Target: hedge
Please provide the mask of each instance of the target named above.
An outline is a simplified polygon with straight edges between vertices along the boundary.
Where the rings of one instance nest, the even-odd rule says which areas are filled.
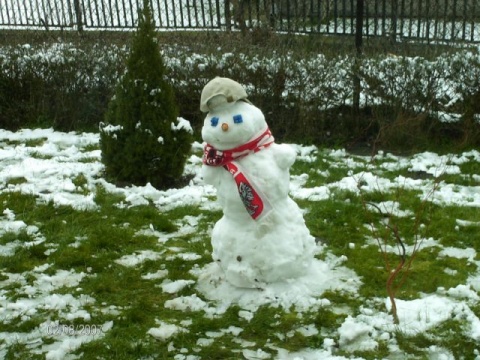
[[[224,51],[220,48],[209,52],[200,53],[188,47],[163,44],[160,48],[166,65],[169,83],[173,86],[180,115],[191,122],[198,138],[204,115],[199,110],[200,93],[204,85],[214,76],[228,76],[245,85],[251,101],[263,110],[277,139],[286,142],[351,145],[357,142],[387,144],[396,142],[412,147],[426,145],[441,139],[463,147],[477,146],[480,142],[480,56],[473,50],[459,50],[454,53],[442,54],[432,59],[381,54],[356,61],[355,57],[347,55],[329,56],[313,52],[299,56],[294,52],[259,55],[254,51],[238,52]],[[125,61],[128,50],[127,46],[111,45],[78,45],[58,42],[49,44],[4,46],[0,48],[0,122],[4,128],[13,130],[23,127],[46,126],[65,131],[97,129],[102,120],[117,83],[125,71]],[[352,106],[354,75],[361,79],[361,108],[359,113]]]

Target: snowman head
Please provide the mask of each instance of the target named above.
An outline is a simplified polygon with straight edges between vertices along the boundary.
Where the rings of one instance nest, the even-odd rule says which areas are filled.
[[[202,131],[202,136],[203,140],[219,150],[230,150],[245,144],[261,135],[268,127],[263,114],[256,106],[241,101],[231,104],[226,104],[217,107],[208,113],[205,119]]]
[[[202,92],[201,103],[201,110],[206,112],[208,111],[202,130],[202,136],[203,140],[219,150],[229,150],[245,144],[254,139],[267,130],[268,126],[262,111],[250,103],[246,98],[247,94],[241,85],[231,79],[223,78],[216,78],[207,84]]]

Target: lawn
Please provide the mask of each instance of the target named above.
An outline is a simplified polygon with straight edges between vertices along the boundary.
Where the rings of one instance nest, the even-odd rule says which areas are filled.
[[[60,133],[47,128],[14,132],[0,130],[0,359],[267,359],[480,359],[480,241],[480,152],[473,150],[455,154],[420,153],[407,157],[379,151],[375,156],[354,155],[343,150],[296,145],[298,157],[291,171],[291,197],[302,207],[308,228],[317,239],[316,261],[307,275],[294,281],[271,284],[262,289],[237,289],[228,284],[211,258],[210,232],[221,215],[214,188],[204,185],[200,176],[202,145],[194,142],[185,172],[192,180],[184,188],[159,191],[151,186],[119,188],[103,179],[97,133]],[[404,259],[404,264],[395,277],[390,276]],[[398,308],[395,317],[391,306]]]

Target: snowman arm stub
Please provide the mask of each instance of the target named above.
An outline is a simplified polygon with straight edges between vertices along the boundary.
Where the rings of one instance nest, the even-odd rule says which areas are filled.
[[[287,144],[278,144],[274,143],[272,149],[274,152],[274,159],[278,166],[282,169],[289,169],[294,163],[296,159],[296,153],[295,149],[291,146]]]
[[[212,185],[216,187],[217,187],[220,182],[220,176],[219,176],[221,172],[226,171],[221,167],[208,166],[204,165],[202,168],[201,173],[203,179],[205,183]]]

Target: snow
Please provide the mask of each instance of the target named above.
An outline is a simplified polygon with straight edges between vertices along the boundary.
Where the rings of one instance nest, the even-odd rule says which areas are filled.
[[[149,329],[148,334],[160,340],[164,341],[176,334],[180,332],[184,332],[188,331],[184,328],[180,326],[173,324],[166,323],[162,321],[156,321],[159,325],[159,327]]]
[[[141,264],[146,261],[149,260],[156,260],[160,258],[161,254],[162,253],[152,251],[150,250],[144,250],[130,255],[126,255],[115,261],[117,263],[126,267],[134,267]]]
[[[154,273],[149,273],[145,275],[142,276],[142,278],[148,280],[161,279],[166,277],[167,275],[168,277],[168,270],[159,270]]]
[[[176,293],[180,291],[187,286],[195,283],[195,281],[193,280],[178,280],[174,281],[166,280],[161,286],[163,292],[169,293],[172,294]]]
[[[400,204],[396,201],[385,201],[383,202],[377,203],[375,204],[371,203],[367,204],[367,209],[371,210],[369,211],[379,212],[382,214],[388,214],[399,217],[407,217],[412,216],[414,215],[412,211],[408,210],[401,210],[400,208]]]
[[[158,191],[150,185],[119,188],[101,178],[103,168],[98,149],[99,134],[57,132],[51,129],[24,129],[17,132],[0,130],[0,194],[18,192],[36,196],[38,202],[67,206],[82,211],[94,211],[98,207],[95,201],[96,185],[102,185],[107,192],[126,195],[122,206],[131,207],[152,201],[161,212],[190,204],[206,211],[222,210],[215,198],[216,192],[212,186],[204,184],[200,176],[201,161],[198,155],[191,155],[185,172],[194,175],[190,184],[183,188]],[[465,324],[464,333],[475,341],[480,341],[480,319],[471,308],[479,301],[480,283],[480,263],[476,250],[470,247],[443,246],[436,238],[419,239],[421,246],[439,248],[438,256],[462,259],[477,267],[464,282],[450,288],[438,288],[436,292],[421,295],[418,299],[396,299],[400,324],[395,325],[389,312],[389,299],[368,299],[373,303],[384,302],[386,311],[377,310],[367,301],[356,314],[348,314],[334,335],[325,337],[319,348],[307,348],[293,353],[272,344],[262,347],[245,341],[242,355],[246,358],[270,358],[273,352],[276,359],[348,359],[334,354],[338,345],[344,350],[374,349],[380,341],[386,341],[391,354],[401,356],[393,334],[399,331],[412,335],[432,329],[451,319],[461,320]],[[171,281],[165,269],[142,275],[143,279],[162,284],[159,290],[172,295],[162,306],[175,311],[203,311],[206,317],[215,318],[225,313],[233,303],[239,306],[238,316],[246,321],[252,320],[259,307],[267,305],[289,309],[293,306],[299,313],[322,308],[342,307],[320,297],[325,290],[337,290],[355,295],[362,279],[348,267],[348,258],[333,256],[326,245],[316,245],[315,252],[325,254],[322,261],[314,261],[304,275],[293,281],[266,284],[263,290],[238,288],[225,281],[223,272],[215,262],[201,267],[195,265],[195,260],[212,254],[196,254],[181,248],[170,248],[170,256],[184,260],[191,268],[187,279]],[[388,191],[396,187],[419,190],[419,197],[431,196],[430,200],[442,206],[459,206],[467,209],[480,206],[480,186],[451,184],[437,178],[442,173],[458,174],[462,163],[469,161],[480,162],[480,153],[476,150],[458,154],[442,155],[426,152],[407,158],[381,153],[376,155],[384,161],[383,168],[426,172],[433,177],[415,179],[399,176],[393,179],[384,178],[368,166],[370,158],[350,155],[344,150],[327,151],[296,145],[297,161],[313,162],[317,156],[325,155],[332,167],[348,168],[350,173],[341,180],[307,188],[308,173],[292,176],[290,180],[290,195],[295,199],[321,201],[330,197],[336,188],[358,193],[360,187],[364,191]],[[3,272],[0,281],[0,321],[6,325],[20,319],[26,321],[46,310],[54,312],[59,320],[89,320],[92,316],[90,310],[93,305],[101,305],[105,313],[119,313],[121,309],[110,304],[97,304],[94,295],[82,294],[81,281],[92,274],[67,269],[50,272],[51,264],[46,263],[27,273],[34,280],[27,283],[24,273],[15,274]],[[49,359],[66,359],[84,343],[100,339],[116,325],[112,321],[101,324],[103,331],[93,335],[47,335],[47,328],[53,324],[50,320],[27,332],[0,331],[0,357],[6,354],[6,349],[16,344],[28,346],[31,352]],[[20,221],[11,209],[3,208],[0,217],[0,235],[28,232],[33,244],[47,241],[36,224]],[[179,229],[173,234],[163,234],[151,226],[141,230],[157,237],[160,244],[168,243],[173,238],[196,233],[198,223],[203,218],[189,215],[177,223]],[[175,323],[162,319],[148,331],[148,335],[167,343],[177,335],[189,331],[189,322]],[[139,250],[129,255],[119,257],[116,262],[127,268],[138,267],[146,260],[157,260],[165,254],[148,250]],[[200,347],[210,345],[216,336],[242,334],[242,328],[230,327],[217,334],[203,334],[196,344]],[[397,216],[410,216],[409,209],[404,209],[395,202],[378,202],[375,206]],[[431,359],[454,359],[449,351],[439,346],[432,346],[425,351]],[[0,256],[11,256],[22,243],[14,241],[0,245]],[[307,337],[323,331],[311,324],[299,327],[297,331]],[[459,218],[454,225],[461,229],[479,227],[479,222]],[[183,349],[175,349],[171,342],[167,348],[186,359],[195,357]],[[6,290],[13,285],[22,296],[10,298]],[[76,187],[72,180],[78,176],[84,177],[84,184]],[[193,295],[178,295],[187,288],[196,290]],[[480,353],[478,349],[467,357],[480,359]],[[195,143],[192,148],[197,152],[203,145]],[[446,269],[447,273],[455,274],[456,269]],[[70,288],[70,294],[59,290]],[[437,186],[436,192],[431,193],[433,186]],[[83,241],[80,235],[75,242]],[[360,359],[352,355],[349,359]]]
[[[182,130],[182,129],[192,134],[193,134],[193,129],[189,121],[183,118],[179,117],[177,119],[177,123],[179,124],[174,124],[172,121],[171,128],[174,131]]]
[[[106,133],[107,134],[111,134],[124,129],[122,125],[117,125],[107,124],[109,125],[102,126],[102,131]]]
[[[370,334],[374,331],[374,327],[369,323],[360,322],[355,318],[348,316],[343,323],[339,329],[339,344],[341,347],[350,351],[355,350],[372,350],[376,348],[378,344],[376,341],[371,338]]]
[[[331,305],[329,301],[318,297],[326,290],[337,290],[354,293],[361,282],[354,272],[345,267],[339,266],[338,258],[336,263],[328,264],[318,261],[314,261],[306,274],[300,278],[264,285],[262,290],[238,288],[225,281],[225,276],[219,266],[215,263],[209,264],[200,272],[198,288],[208,299],[216,300],[224,305],[238,304],[243,309],[253,312],[263,305],[269,304],[289,309],[294,305],[299,311]]]

